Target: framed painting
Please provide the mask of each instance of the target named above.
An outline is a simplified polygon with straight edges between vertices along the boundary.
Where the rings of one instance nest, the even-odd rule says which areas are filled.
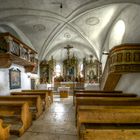
[[[10,85],[10,89],[16,89],[21,88],[21,71],[19,69],[15,69],[11,68],[13,69],[9,69],[9,79]]]
[[[13,41],[11,43],[10,52],[17,56],[20,56],[20,47],[18,43]]]

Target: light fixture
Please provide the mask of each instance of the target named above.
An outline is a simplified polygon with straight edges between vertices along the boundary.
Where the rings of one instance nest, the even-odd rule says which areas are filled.
[[[103,51],[102,54],[105,55],[109,55],[109,52],[105,51]]]
[[[27,73],[27,77],[30,78],[31,78],[32,73],[31,75],[31,73]]]
[[[63,7],[63,3],[61,2],[51,2],[51,4],[58,5],[59,5],[61,10]]]

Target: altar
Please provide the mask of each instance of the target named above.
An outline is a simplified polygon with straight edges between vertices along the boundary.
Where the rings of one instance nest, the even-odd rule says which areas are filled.
[[[60,85],[63,87],[70,87],[68,88],[72,89],[76,87],[76,83],[78,82],[60,82]]]
[[[58,91],[60,95],[60,98],[67,98],[69,95],[70,87],[66,87],[62,86],[64,87],[58,87]]]
[[[69,87],[69,95],[72,95],[73,94],[73,90],[76,89],[83,89],[84,87],[84,82],[56,82],[55,81],[54,86],[57,90],[59,93],[59,89],[62,89],[58,87],[66,87],[64,88]]]

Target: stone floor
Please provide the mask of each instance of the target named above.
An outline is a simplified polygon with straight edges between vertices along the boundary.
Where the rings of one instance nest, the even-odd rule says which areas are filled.
[[[68,98],[66,98],[60,99],[58,95],[55,95],[54,100],[54,102],[49,109],[50,110],[45,111],[38,119],[33,122],[33,124],[21,137],[13,136],[10,137],[10,140],[78,140],[77,135],[75,124],[74,106],[73,105],[72,100],[72,96],[71,96]]]

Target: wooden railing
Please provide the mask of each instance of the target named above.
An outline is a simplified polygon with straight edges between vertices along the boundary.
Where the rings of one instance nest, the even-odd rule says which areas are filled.
[[[0,68],[6,68],[10,67],[12,63],[13,63],[24,66],[26,70],[26,72],[31,72],[35,66],[35,62],[36,62],[35,56],[37,53],[37,52],[15,37],[9,33],[1,33],[0,36]]]
[[[101,80],[101,85],[100,85],[102,90],[114,90],[116,86],[119,81],[119,80],[122,75],[122,74],[129,73],[139,73],[140,71],[140,44],[123,44],[118,46],[117,46],[110,50],[108,58],[106,64]]]

